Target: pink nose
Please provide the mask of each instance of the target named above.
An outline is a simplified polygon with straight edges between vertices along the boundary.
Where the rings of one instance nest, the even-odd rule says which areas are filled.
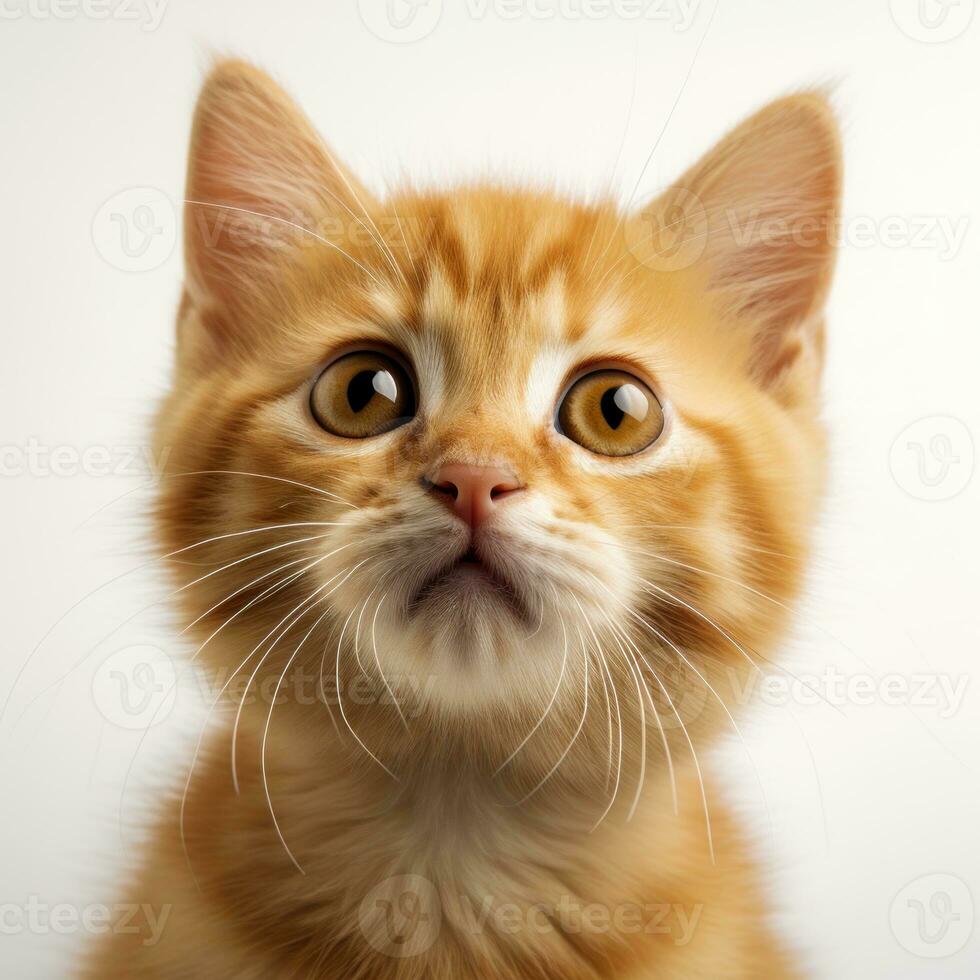
[[[481,466],[458,463],[442,465],[432,480],[431,489],[444,500],[448,507],[474,530],[491,517],[502,498],[523,489],[512,472],[501,467]]]

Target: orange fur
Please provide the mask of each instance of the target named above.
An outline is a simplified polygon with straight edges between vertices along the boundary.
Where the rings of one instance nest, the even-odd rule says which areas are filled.
[[[138,900],[173,907],[161,941],[150,947],[121,934],[95,949],[82,976],[158,979],[194,976],[366,978],[755,978],[799,975],[774,938],[748,848],[708,777],[703,792],[696,761],[727,726],[735,682],[777,652],[803,572],[824,466],[817,391],[823,340],[820,312],[831,274],[841,166],[834,122],[822,97],[805,93],[774,103],[743,124],[661,198],[634,216],[614,207],[482,186],[376,200],[330,156],[284,94],[255,68],[228,61],[207,79],[195,119],[187,193],[187,274],[174,387],[160,413],[156,439],[172,453],[156,516],[161,548],[194,557],[172,567],[179,585],[229,565],[179,594],[206,669],[231,671],[315,588],[335,590],[243,667],[262,695],[243,706],[236,747],[237,796],[229,775],[233,721],[223,722],[194,768],[180,836],[180,801],[166,807],[138,879]],[[507,464],[525,489],[485,534],[484,548],[507,574],[524,618],[493,596],[412,610],[407,598],[460,541],[461,526],[418,481],[446,461]],[[305,409],[311,380],[335,352],[360,345],[398,350],[418,380],[419,416],[374,440],[346,441],[318,430]],[[555,401],[583,364],[624,364],[647,379],[667,408],[668,426],[656,445],[636,457],[598,458],[555,432]],[[291,696],[299,672],[339,681],[343,709]],[[418,949],[385,943],[385,913],[422,934]],[[599,908],[591,925],[573,928],[557,911],[564,901]],[[281,675],[286,696],[270,717],[271,687]],[[422,889],[404,903],[402,875]],[[299,574],[278,592],[262,593],[295,569]],[[353,697],[358,678],[372,694]]]

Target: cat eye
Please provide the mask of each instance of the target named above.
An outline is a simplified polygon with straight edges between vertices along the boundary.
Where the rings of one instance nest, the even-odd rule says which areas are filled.
[[[357,439],[380,435],[411,421],[416,412],[416,401],[413,383],[406,370],[394,357],[379,351],[364,350],[343,355],[325,368],[313,386],[310,398],[310,407],[313,417],[321,427],[332,434],[346,438]]]
[[[665,420],[662,406],[647,384],[625,370],[601,369],[582,376],[572,384],[559,405],[556,425],[562,434],[591,452],[607,456],[628,456],[638,453],[653,444],[663,431]]]

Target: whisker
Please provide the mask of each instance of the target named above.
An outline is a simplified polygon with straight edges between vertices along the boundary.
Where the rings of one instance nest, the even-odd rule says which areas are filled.
[[[222,475],[239,476],[272,481],[308,490],[334,501],[345,504],[349,509],[360,510],[359,506],[335,493],[316,486],[291,479],[267,474],[262,474],[249,471],[229,470],[198,470],[170,474],[166,474],[166,478],[188,477],[206,475]]]
[[[662,126],[654,142],[653,146],[642,167],[615,229],[610,241],[614,240],[623,223],[625,216],[632,204],[647,169],[662,141],[690,80],[691,76],[700,56],[704,44],[710,32],[721,0],[716,0],[707,24],[697,44],[694,54],[679,88]],[[595,261],[589,274],[590,278],[610,247],[608,241],[606,248]]]
[[[584,681],[583,686],[583,708],[581,718],[575,731],[559,758],[533,789],[515,803],[502,805],[516,807],[524,804],[539,791],[556,772],[575,744],[585,724],[588,712],[589,662],[587,650],[580,629],[576,626],[583,654]]]
[[[382,574],[369,593],[361,605],[360,611],[357,618],[354,636],[354,652],[357,665],[362,674],[367,673],[360,658],[360,631],[363,614],[366,610],[367,606],[374,595],[394,569],[390,569],[389,571]]]
[[[152,559],[148,564],[158,561],[166,560],[183,553],[214,542],[252,535],[277,530],[284,530],[297,527],[342,527],[351,526],[346,522],[318,521],[302,521],[260,526],[243,530],[225,533],[212,536],[164,554],[157,559]]]
[[[626,605],[627,611],[636,621],[649,630],[670,648],[695,674],[710,693],[715,697],[728,719],[739,740],[755,774],[769,819],[770,832],[774,834],[774,828],[765,787],[759,770],[752,755],[747,742],[726,703],[700,670],[693,663],[667,636],[659,631],[643,617]]]
[[[343,167],[338,164],[328,149],[323,148],[354,201],[361,210],[373,230],[373,234],[339,196],[328,191],[334,199],[338,203],[363,227],[368,230],[381,249],[393,271],[400,277],[405,285],[410,286],[393,253],[367,209],[362,202],[347,176]]]
[[[612,778],[613,735],[612,706],[605,674],[600,665],[599,675],[602,685],[603,695],[606,709],[608,734],[607,739],[608,750],[607,755],[606,782],[606,788],[608,791]]]
[[[260,767],[266,801],[278,837],[289,858],[300,873],[305,876],[305,872],[296,859],[286,841],[276,815],[269,788],[267,768],[267,743],[275,706],[284,679],[306,641],[320,623],[331,611],[328,606],[314,622],[292,653],[279,676],[271,701],[261,741],[260,756]],[[349,579],[360,566],[371,559],[367,558],[353,567],[333,591]],[[328,592],[318,603],[323,601],[332,593]]]
[[[339,246],[320,235],[294,222],[276,215],[268,214],[248,209],[189,199],[184,199],[184,203],[198,206],[215,208],[242,213],[280,222],[310,236],[325,245],[337,251],[374,280],[377,285],[384,286],[384,282],[373,272]]]
[[[616,711],[618,742],[618,753],[615,782],[610,800],[606,807],[592,828],[592,833],[599,827],[614,805],[617,798],[621,780],[623,760],[623,724],[618,695],[614,679],[597,636],[590,620],[575,595],[570,595],[577,606],[588,631],[592,636],[600,663],[607,677],[613,694]]]
[[[695,607],[667,590],[645,579],[639,579],[652,589],[686,608],[711,626],[738,650],[758,673],[762,677],[762,670],[745,649],[723,628]],[[791,671],[757,653],[762,660],[789,676],[808,689],[845,718],[846,714],[831,702],[815,687],[810,685]],[[650,594],[654,594],[648,589],[643,589]]]
[[[408,732],[409,726],[396,697],[384,673],[378,652],[376,640],[376,624],[378,615],[381,607],[387,597],[388,592],[385,592],[382,596],[377,605],[373,617],[371,627],[371,639],[375,662],[382,682],[393,702],[404,727]]]
[[[552,695],[542,716],[517,747],[494,772],[495,778],[514,759],[544,723],[553,707],[558,696],[566,670],[568,655],[568,640],[566,628],[563,620],[559,614],[559,623],[562,629],[563,641],[563,650],[562,661],[559,676]],[[557,593],[556,595],[556,611],[557,609]]]
[[[323,650],[321,657],[319,671],[319,690],[323,703],[326,708],[332,724],[338,737],[340,737],[341,733],[333,711],[330,705],[325,687],[325,665],[327,652],[330,646],[329,637],[324,643]]]
[[[691,736],[678,711],[666,687],[653,667],[635,644],[630,641],[664,695],[676,719],[689,746],[699,785],[706,825],[707,844],[712,864],[716,863],[711,822],[706,787],[700,763]],[[677,803],[675,796],[675,808]]]
[[[292,545],[320,539],[330,535],[329,534],[310,536],[283,543],[240,558],[193,580],[139,609],[114,627],[94,644],[73,664],[61,676],[44,687],[24,706],[13,727],[15,729],[19,726],[25,715],[36,702],[54,688],[59,687],[81,667],[95,651],[109,639],[140,616],[157,606],[175,597],[184,591],[217,574],[243,562]],[[55,627],[52,627],[31,653],[32,658],[44,640]],[[185,632],[199,621],[195,620],[181,631]],[[98,589],[84,598],[88,598],[97,593]],[[12,688],[8,695],[8,701],[13,692]],[[0,720],[4,712],[0,710]],[[26,669],[27,662],[21,670]],[[61,619],[54,624],[57,626]],[[16,686],[17,679],[13,682]],[[6,702],[3,709],[6,710]]]
[[[360,507],[333,492],[317,486],[299,481],[270,474],[257,473],[252,471],[231,470],[223,469],[205,469],[207,470],[189,471],[162,474],[164,478],[170,479],[206,475],[222,475],[241,476],[272,481],[308,490],[345,504],[351,509],[360,510]]]
[[[305,561],[310,556],[304,555],[256,578],[240,587],[211,606],[183,628],[181,634],[186,633],[216,609],[236,596],[271,575],[285,568]],[[317,536],[301,539],[287,543],[291,545],[321,539],[329,535],[317,535]],[[253,558],[285,546],[281,545],[246,557]],[[246,559],[240,559],[218,570],[221,571]]]
[[[794,614],[830,639],[842,649],[848,652],[872,673],[873,669],[867,661],[831,632],[800,611],[795,610],[787,604],[745,583],[731,577],[657,554],[639,549],[631,549],[638,554],[700,574],[715,578],[742,589],[784,610],[789,613]]]
[[[106,510],[135,493],[156,487],[156,482],[151,480],[150,482],[140,484],[111,499],[97,508],[73,528],[75,532],[79,531]]]
[[[704,778],[694,745],[687,727],[684,723],[670,694],[660,677],[645,655],[631,638],[624,632],[623,637],[636,653],[643,664],[650,672],[664,696],[680,727],[691,752],[693,762],[699,784],[706,823],[707,843],[712,863],[715,864],[715,856],[708,801]],[[633,612],[599,580],[594,576],[590,576],[616,601],[630,612]]]
[[[392,205],[391,210],[394,216],[399,230],[399,234],[407,257],[412,268],[412,270],[417,286],[421,283],[419,272],[411,252],[400,217],[396,209]]]
[[[610,174],[607,193],[611,193],[629,131],[633,113],[637,89],[639,57],[638,41],[634,44],[633,61],[633,73],[631,94],[626,115],[626,120],[615,159]],[[593,230],[583,261],[583,266],[589,261],[595,241],[599,226],[598,220],[594,225]],[[594,271],[594,267],[590,267],[590,276]]]
[[[352,609],[345,622],[338,640],[335,669],[335,679],[338,697],[338,705],[342,719],[353,738],[368,756],[395,781],[399,781],[398,777],[380,760],[362,740],[352,726],[343,707],[342,691],[340,677],[340,666],[342,643],[347,628],[353,616],[354,610]]]
[[[624,630],[606,613],[602,613],[609,625],[620,649],[630,660],[639,672],[640,680],[646,693],[650,707],[654,715],[665,752],[666,759],[671,786],[674,811],[675,815],[679,813],[676,779],[670,746],[660,716],[645,679],[643,678],[637,658],[629,648],[632,644],[630,639]],[[622,641],[626,643],[626,647],[622,646]]]
[[[233,784],[237,796],[240,791],[237,769],[237,738],[245,702],[250,688],[262,666],[269,658],[281,639],[291,630],[294,625],[308,613],[313,606],[319,604],[344,583],[346,577],[333,589],[322,595],[332,582],[341,576],[347,569],[342,569],[322,584],[296,607],[274,627],[273,632],[287,619],[294,617],[272,642],[264,654],[260,657],[246,683],[236,714],[232,730],[231,745],[231,767]],[[271,634],[270,632],[251,652],[245,663],[256,653]]]
[[[193,869],[186,840],[186,808],[187,798],[193,776],[210,720],[217,706],[235,678],[254,653],[254,649],[227,679],[218,693],[209,706],[197,740],[184,786],[179,809],[179,831],[184,857],[196,886],[200,887]],[[205,640],[190,659],[191,664],[214,636],[219,632],[232,620],[262,598],[264,591],[231,617]],[[326,559],[329,555],[315,560],[297,573],[293,573],[272,589],[284,588],[306,571]],[[276,630],[276,626],[267,637]]]
[[[615,625],[608,613],[603,611],[602,614],[610,628],[614,640],[633,678],[636,688],[638,705],[640,713],[640,748],[641,754],[640,767],[635,794],[625,822],[632,820],[638,806],[645,783],[647,750],[645,706],[643,696],[643,691],[650,697],[648,687],[632,657],[619,639]],[[669,761],[668,766],[672,773],[672,765]],[[665,745],[669,757],[669,747]],[[661,734],[665,735],[661,725]],[[660,722],[658,715],[657,720],[659,726]]]
[[[189,671],[208,643],[232,621],[268,595],[273,595],[285,588],[322,559],[317,559],[299,571],[288,575],[279,581],[268,587],[225,620],[195,651],[183,668],[184,672]],[[161,710],[168,702],[171,693],[180,681],[178,677],[166,692],[141,734],[124,778],[120,794],[118,820],[121,834],[124,823],[123,812],[127,788],[135,764],[143,745]],[[227,683],[210,707],[198,738],[184,792],[185,797],[207,727],[215,706],[227,688]],[[290,562],[274,571],[280,571],[296,562]],[[183,798],[180,818],[183,820]]]
[[[534,631],[527,635],[524,639],[525,644],[539,633],[543,627],[544,620],[545,606],[543,598],[540,602],[540,607],[541,605],[539,620],[538,624]],[[556,596],[556,602],[557,600],[557,594]]]

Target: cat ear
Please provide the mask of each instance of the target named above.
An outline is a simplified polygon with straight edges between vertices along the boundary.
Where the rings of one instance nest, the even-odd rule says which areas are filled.
[[[805,376],[808,390],[818,381],[822,358],[822,309],[834,267],[842,169],[838,129],[827,100],[820,94],[806,93],[775,101],[738,126],[680,180],[640,215],[641,231],[650,261],[701,266],[724,314],[738,320],[752,332],[750,369],[761,385],[784,388]]]
[[[188,299],[195,307],[208,310],[208,319],[234,325],[274,290],[277,267],[297,245],[316,246],[318,236],[327,237],[372,206],[370,195],[335,161],[307,119],[277,84],[261,71],[243,61],[221,61],[209,74],[198,100],[193,123],[185,194],[185,247]]]

